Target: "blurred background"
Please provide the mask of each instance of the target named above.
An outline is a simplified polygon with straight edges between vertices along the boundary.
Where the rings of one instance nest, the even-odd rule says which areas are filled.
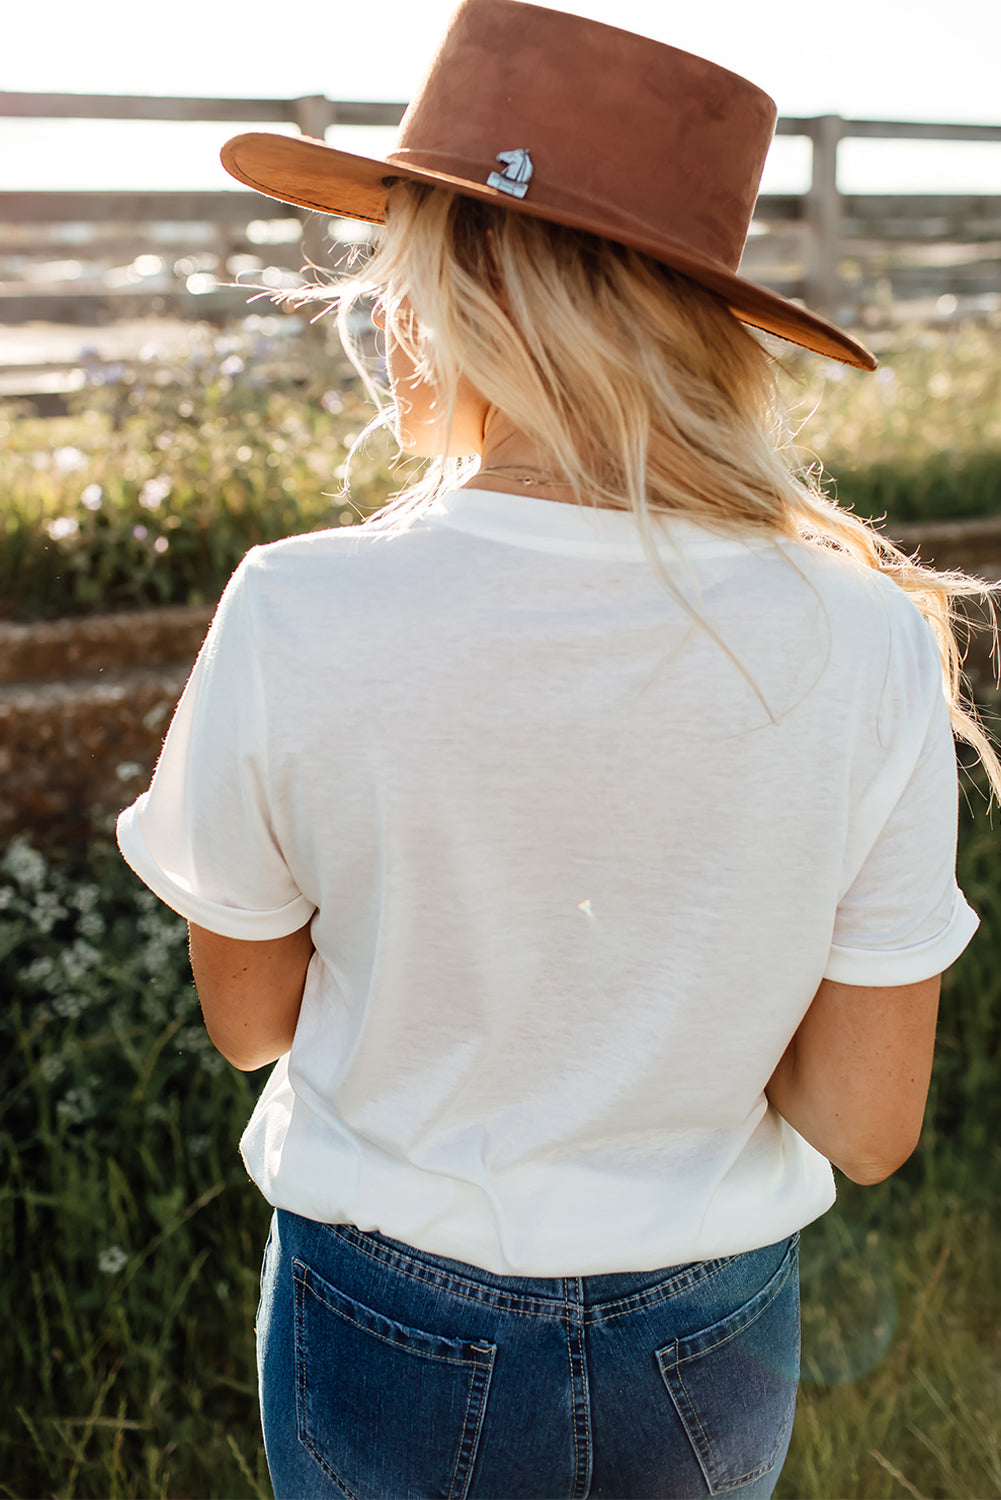
[[[355,524],[408,478],[377,431],[346,469],[348,451],[374,411],[329,324],[296,289],[365,250],[365,226],[302,213],[241,190],[218,166],[220,144],[244,128],[307,133],[361,154],[382,155],[453,5],[447,0],[392,0],[282,12],[260,0],[182,8],[118,0],[55,0],[5,17],[0,76],[0,992],[1,1313],[14,1354],[0,1370],[0,1496],[268,1496],[257,1422],[252,1329],[268,1210],[245,1179],[234,1146],[262,1079],[233,1073],[206,1041],[188,969],[184,925],[137,884],[112,847],[113,814],[142,789],[222,586],[249,546],[300,530]],[[837,7],[596,0],[561,7],[658,37],[749,76],[773,95],[781,115],[744,261],[744,272],[856,329],[881,357],[873,376],[774,345],[801,464],[821,466],[830,491],[924,559],[1001,579],[1001,14],[996,1],[845,0]],[[888,1183],[869,1190],[841,1182],[838,1207],[803,1237],[804,1387],[780,1497],[982,1500],[1001,1493],[999,1295],[992,1230],[1001,1134],[1001,854],[979,776],[963,780],[960,881],[983,924],[947,981],[928,1119],[919,1153]],[[986,721],[996,725],[998,698],[988,633],[974,635],[966,667]]]

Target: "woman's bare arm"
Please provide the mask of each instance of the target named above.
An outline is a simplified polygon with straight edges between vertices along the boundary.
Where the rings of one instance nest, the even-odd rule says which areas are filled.
[[[930,1080],[941,975],[918,983],[894,987],[856,987],[825,979],[765,1090],[770,1103],[799,1133],[853,1181],[869,1185],[886,1179],[910,1156],[918,1143]]]
[[[314,949],[308,924],[285,938],[253,942],[223,937],[189,923],[191,965],[208,1033],[215,1047],[236,1067],[247,1072],[274,1061],[290,1049],[300,1010],[306,974]]]

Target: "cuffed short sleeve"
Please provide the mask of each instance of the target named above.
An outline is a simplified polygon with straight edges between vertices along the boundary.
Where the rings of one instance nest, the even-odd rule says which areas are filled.
[[[956,755],[936,647],[926,631],[919,678],[906,686],[907,712],[901,715],[887,763],[898,780],[889,799],[881,785],[859,803],[849,841],[856,869],[838,907],[825,978],[856,985],[889,986],[914,983],[940,973],[962,953],[980,923],[955,882],[958,800],[958,781]],[[903,762],[909,768],[902,779],[896,770]]]
[[[957,888],[951,914],[945,927],[932,938],[901,949],[880,950],[833,945],[824,977],[846,984],[872,986],[893,986],[911,984],[941,973],[963,952],[979,926],[979,919]]]
[[[122,854],[137,874],[163,902],[189,920],[223,936],[261,941],[288,935],[309,921],[315,907],[298,888],[276,839],[269,809],[267,716],[255,643],[251,553],[230,581],[173,718],[150,788],[118,818],[118,839]]]

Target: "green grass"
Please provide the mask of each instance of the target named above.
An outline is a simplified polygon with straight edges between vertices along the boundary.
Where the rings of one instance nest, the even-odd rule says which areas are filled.
[[[890,334],[878,351],[882,363],[874,375],[862,374],[825,361],[794,355],[784,361],[790,373],[783,387],[803,426],[797,443],[809,458],[822,462],[829,487],[841,503],[870,518],[888,517],[893,522],[981,517],[1001,513],[1001,325],[994,323],[941,330],[903,329]]]
[[[350,501],[343,494],[347,450],[373,413],[343,355],[336,356],[315,340],[293,345],[273,332],[218,336],[196,325],[187,359],[170,362],[163,358],[93,373],[93,382],[73,398],[75,410],[68,416],[40,420],[14,404],[0,407],[0,615],[20,620],[174,603],[214,601],[248,548],[292,533],[352,523],[382,505],[394,487],[388,468],[389,440],[379,433],[352,464]]]
[[[238,335],[193,328],[191,349],[185,361],[150,360],[93,376],[68,417],[38,420],[9,405],[0,409],[0,615],[23,620],[99,610],[213,600],[248,547],[286,534],[351,522],[381,505],[398,486],[390,471],[390,440],[380,434],[352,466],[350,505],[341,493],[347,447],[372,413],[346,360],[320,339],[293,342],[275,332],[276,319],[264,319]],[[861,514],[894,522],[989,515],[1001,511],[1001,341],[996,327],[970,326],[945,332],[901,333],[881,351],[884,365],[873,376],[792,352],[784,355],[786,391],[804,425],[798,441],[808,460],[817,454],[840,501]]]
[[[46,855],[15,843],[0,867],[0,1029],[0,1149],[2,1153],[0,1313],[9,1352],[0,1369],[0,1496],[251,1498],[270,1494],[258,1428],[252,1332],[269,1211],[245,1176],[234,1148],[262,1079],[235,1073],[213,1052],[202,1029],[186,960],[183,923],[155,902],[105,843],[83,856]],[[965,810],[959,876],[983,923],[975,941],[947,977],[928,1119],[919,1153],[889,1183],[868,1190],[841,1182],[838,1206],[803,1236],[804,1382],[790,1455],[777,1492],[781,1500],[900,1496],[976,1500],[1001,1493],[1001,1418],[995,1397],[1001,1375],[1001,1291],[991,1219],[1001,1141],[1001,861],[996,830]]]

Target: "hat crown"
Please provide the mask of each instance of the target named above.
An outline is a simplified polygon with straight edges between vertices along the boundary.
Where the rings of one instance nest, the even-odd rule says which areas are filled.
[[[591,221],[598,209],[610,235],[618,224],[630,235],[665,237],[732,272],[739,266],[776,117],[774,101],[754,84],[709,61],[630,32],[517,0],[464,0],[401,124],[398,146],[389,160],[487,184],[509,152],[528,152],[531,181],[520,184],[519,207],[568,222]]]
[[[487,201],[631,246],[711,289],[746,323],[862,368],[874,369],[878,361],[864,345],[822,317],[737,274],[776,117],[774,101],[754,84],[714,63],[630,32],[517,0],[465,0],[453,17],[427,75],[403,118],[397,150],[377,159],[353,155],[320,141],[254,132],[235,137],[222,148],[222,162],[238,181],[290,204],[381,224],[386,217],[387,187],[396,176]]]

